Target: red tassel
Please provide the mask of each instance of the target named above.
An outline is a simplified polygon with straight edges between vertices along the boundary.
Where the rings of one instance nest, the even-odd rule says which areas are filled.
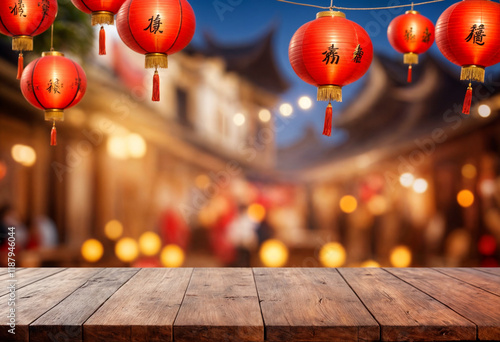
[[[463,108],[462,112],[465,114],[470,114],[470,111],[472,99],[472,88],[471,83],[469,83],[469,87],[467,89],[466,95],[464,101]]]
[[[18,70],[17,79],[19,80],[21,79],[24,68],[24,63],[22,51],[19,55],[18,60]]]
[[[325,120],[324,127],[323,135],[327,136],[331,136],[332,128],[332,107],[331,103],[329,103],[326,110]]]
[[[407,82],[410,83],[412,83],[412,65],[409,65],[408,72]]]
[[[99,37],[99,55],[106,55],[106,37],[104,29],[102,25],[100,30]]]
[[[152,101],[158,102],[159,100],[160,102],[160,80],[158,72],[156,70],[153,78],[153,92]]]
[[[50,146],[57,146],[57,133],[55,125],[55,121],[53,124],[53,126],[51,132],[51,139]]]

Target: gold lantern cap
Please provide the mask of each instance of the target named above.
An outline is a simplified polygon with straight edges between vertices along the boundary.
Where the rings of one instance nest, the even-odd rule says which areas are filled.
[[[316,16],[316,19],[324,17],[339,17],[346,18],[346,17],[345,13],[338,11],[321,11],[323,12],[318,12]]]

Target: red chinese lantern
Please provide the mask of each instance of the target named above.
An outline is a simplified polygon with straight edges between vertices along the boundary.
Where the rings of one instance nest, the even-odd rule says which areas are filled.
[[[416,11],[411,10],[402,15],[396,17],[390,24],[387,31],[389,41],[393,48],[397,51],[404,54],[404,64],[409,64],[408,75],[408,82],[412,81],[412,64],[418,64],[418,55],[427,51],[432,45],[434,41],[434,24],[427,18],[423,16]]]
[[[123,5],[117,15],[117,30],[124,43],[132,50],[145,55],[145,68],[155,68],[153,83],[153,101],[160,101],[158,68],[168,68],[168,55],[179,51],[186,47],[193,37],[195,30],[195,15],[188,1],[184,0],[127,0]]]
[[[114,25],[114,16],[119,10],[121,6],[125,0],[71,0],[74,5],[81,11],[88,14],[91,14],[91,22],[93,26],[97,25],[101,25],[99,37],[99,55],[106,55],[105,32],[103,25]]]
[[[20,83],[22,93],[28,102],[35,107],[45,111],[45,120],[54,122],[51,133],[51,146],[57,145],[55,121],[64,121],[64,109],[70,108],[80,102],[86,92],[87,82],[86,76],[84,71],[76,62],[64,57],[63,53],[55,51],[44,52],[41,57],[32,62],[28,65],[23,73]]]
[[[23,71],[23,51],[33,51],[33,37],[42,33],[48,29],[54,21],[57,14],[58,8],[57,0],[4,0],[0,2],[0,33],[12,37],[12,50],[20,51],[18,62],[18,72],[17,79],[20,79]]]
[[[323,134],[330,137],[332,128],[332,111],[331,100],[342,102],[342,87],[357,80],[365,74],[373,60],[373,48],[371,40],[365,30],[357,24],[345,18],[345,14],[341,12],[327,11],[318,13],[316,19],[305,24],[294,34],[289,46],[289,57],[291,65],[298,76],[304,81],[318,87],[317,101],[329,101],[327,108]]]
[[[462,67],[460,80],[469,81],[463,108],[463,114],[469,114],[472,100],[472,81],[484,82],[485,68],[500,62],[500,4],[489,0],[463,0],[454,4],[444,11],[438,20],[436,27],[436,44],[445,57],[453,63]]]

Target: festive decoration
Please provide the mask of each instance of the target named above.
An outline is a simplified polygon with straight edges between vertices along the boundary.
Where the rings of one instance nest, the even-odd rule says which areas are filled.
[[[408,77],[407,82],[412,83],[412,64],[418,64],[418,55],[427,51],[432,45],[434,41],[434,25],[429,19],[423,16],[416,11],[411,10],[402,15],[396,17],[390,24],[387,32],[389,41],[393,48],[397,51],[404,54],[404,63],[409,65],[408,72]]]
[[[74,5],[81,11],[85,13],[91,14],[91,19],[92,25],[101,25],[99,36],[99,55],[106,55],[105,32],[103,25],[114,25],[114,16],[119,10],[125,0],[71,0]]]
[[[45,111],[45,121],[53,121],[53,125],[51,133],[51,146],[57,145],[55,123],[57,121],[64,121],[64,110],[77,104],[83,97],[85,93],[87,84],[86,76],[84,71],[78,64],[67,58],[65,58],[63,53],[55,51],[51,51],[42,53],[42,57],[35,60],[26,67],[21,79],[21,90],[27,101],[35,107]]]
[[[357,80],[365,74],[371,64],[373,56],[373,49],[371,40],[365,30],[357,24],[346,19],[343,12],[325,11],[317,14],[316,19],[303,25],[293,36],[289,46],[289,59],[294,70],[303,81],[318,87],[317,101],[342,101],[342,87]],[[332,109],[330,103],[326,111],[325,125],[323,134],[330,137],[332,126]]]
[[[17,79],[20,79],[23,71],[23,51],[33,51],[33,37],[42,33],[48,29],[54,21],[57,14],[58,7],[57,0],[5,0],[0,2],[0,33],[12,37],[12,50],[20,51],[18,62],[18,70]]]
[[[129,48],[146,56],[145,63],[145,68],[155,68],[155,73],[153,79],[153,101],[160,101],[158,68],[168,68],[168,54],[172,54],[181,50],[191,41],[195,31],[195,15],[188,1],[184,0],[127,0],[121,8],[117,16],[117,27],[120,37]]]
[[[484,82],[485,68],[500,62],[500,56],[498,52],[500,48],[500,4],[489,0],[463,0],[454,4],[444,11],[438,20],[436,27],[436,44],[445,57],[453,63],[462,67],[460,79],[469,81],[463,108],[463,114],[469,114],[472,100],[472,81]]]

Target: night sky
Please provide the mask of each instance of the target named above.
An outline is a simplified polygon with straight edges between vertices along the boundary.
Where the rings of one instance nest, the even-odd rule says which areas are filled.
[[[316,14],[320,9],[300,6],[279,2],[275,0],[190,0],[197,17],[197,29],[193,43],[199,47],[203,42],[203,32],[208,31],[220,42],[234,45],[256,40],[263,36],[273,27],[277,28],[274,50],[280,68],[291,85],[290,90],[283,95],[282,102],[290,102],[294,108],[294,114],[286,130],[279,132],[277,136],[278,144],[282,146],[292,143],[301,137],[308,125],[314,125],[318,135],[323,143],[332,144],[339,140],[340,134],[329,138],[321,136],[326,103],[315,101],[316,95],[316,88],[301,81],[290,65],[288,58],[288,46],[291,38],[296,30],[305,23],[314,19]],[[347,18],[360,24],[369,34],[373,42],[375,53],[393,58],[403,63],[403,56],[392,49],[387,39],[387,26],[392,19],[408,10],[408,8],[371,11],[345,11]],[[412,3],[406,0],[359,0],[355,1],[343,0],[337,0],[333,3],[340,7],[381,7],[406,4]],[[446,0],[438,3],[416,6],[415,9],[435,23],[442,12],[457,0]],[[334,113],[356,96],[356,91],[363,83],[363,78],[355,83],[344,87],[344,104],[334,103]],[[297,106],[297,99],[303,95],[309,95],[313,100],[313,106],[310,110],[304,111]],[[460,68],[445,60],[434,43],[429,53],[445,61],[445,65],[455,70],[458,78],[460,74]],[[327,6],[330,4],[330,0],[294,0],[298,2]],[[487,72],[499,71],[498,65],[494,68],[488,68]],[[273,113],[278,113],[278,108],[272,108]]]

